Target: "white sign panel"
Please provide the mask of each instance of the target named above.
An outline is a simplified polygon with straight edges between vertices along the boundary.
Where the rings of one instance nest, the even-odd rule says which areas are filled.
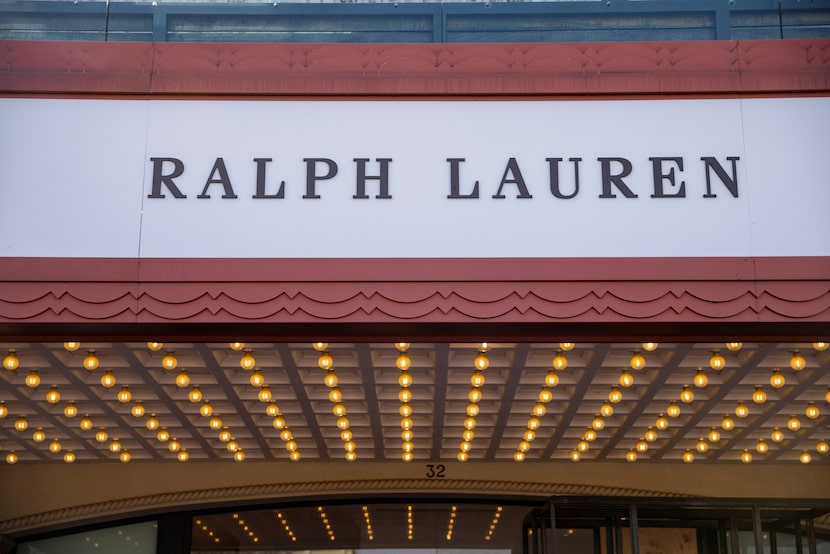
[[[777,98],[763,99],[572,101],[205,101],[25,99],[0,99],[0,247],[4,256],[89,257],[242,257],[251,258],[813,256],[830,256],[830,189],[823,166],[830,148],[830,98]]]

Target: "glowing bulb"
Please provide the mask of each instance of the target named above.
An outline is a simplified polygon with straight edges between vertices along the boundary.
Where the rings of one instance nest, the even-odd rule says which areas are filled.
[[[101,378],[101,384],[106,388],[110,388],[115,385],[117,381],[115,375],[111,371],[107,370]]]
[[[158,351],[162,349],[163,347],[163,343],[157,342],[147,342],[147,346],[149,350],[154,351]]]
[[[259,401],[263,403],[267,403],[271,402],[273,396],[268,386],[267,385],[263,385],[258,392],[258,397]]]
[[[99,365],[99,360],[95,354],[95,351],[89,351],[86,356],[83,360],[83,365],[87,370],[92,371],[96,369]]]
[[[35,442],[39,443],[44,441],[46,437],[46,434],[41,427],[38,427],[34,432],[32,438]]]
[[[323,352],[318,358],[317,364],[319,368],[327,371],[333,367],[333,359],[331,355],[327,352]]]
[[[396,366],[399,370],[403,371],[408,370],[411,366],[411,360],[409,356],[402,352],[396,359]]]
[[[538,401],[544,403],[548,403],[552,400],[553,396],[552,392],[546,387],[543,387],[540,391],[538,397]]]
[[[514,453],[513,459],[517,462],[523,462],[525,459],[525,453],[519,450],[518,450]]]
[[[741,461],[744,463],[751,463],[753,458],[752,455],[748,450],[744,450],[742,454],[741,455]]]
[[[468,452],[471,450],[472,446],[471,442],[467,441],[462,441],[459,447],[460,451],[464,452]]]
[[[100,443],[102,443],[106,442],[109,436],[105,428],[102,427],[96,432],[95,436],[95,440]]]
[[[185,388],[189,385],[191,381],[189,376],[186,370],[182,369],[175,378],[175,382],[178,388]]]
[[[89,416],[85,416],[79,421],[79,426],[82,430],[87,431],[91,430],[93,426],[93,422]]]
[[[477,370],[482,371],[488,368],[490,364],[489,358],[485,354],[484,352],[479,352],[477,356],[475,357],[474,362],[474,366]]]
[[[245,460],[245,455],[242,449],[237,449],[233,454],[234,461],[239,462],[241,462]]]
[[[249,349],[245,353],[240,360],[240,367],[244,370],[253,370],[256,365],[256,360]]]
[[[785,384],[786,381],[784,376],[780,372],[778,369],[775,369],[770,379],[770,384],[773,388],[778,389],[782,388]]]
[[[545,385],[548,387],[555,387],[559,384],[560,380],[558,375],[555,371],[550,371],[546,374],[545,381]]]
[[[715,351],[710,358],[709,363],[710,367],[714,370],[719,371],[725,367],[726,363],[725,359],[719,352]]]
[[[760,387],[756,387],[756,388],[752,395],[753,402],[759,405],[765,403],[767,399],[767,395],[765,391]]]
[[[804,464],[808,464],[811,462],[812,458],[808,451],[803,451],[799,458],[800,462]]]
[[[46,394],[46,398],[47,402],[51,404],[55,404],[60,401],[61,395],[57,388],[53,386]]]
[[[198,386],[194,386],[188,393],[188,398],[192,403],[196,403],[202,400],[203,396]]]
[[[476,421],[475,418],[469,417],[468,417],[464,420],[463,424],[466,429],[475,429],[476,425]],[[402,422],[403,424],[403,419]]]
[[[617,403],[621,402],[622,398],[622,394],[620,390],[616,386],[612,386],[610,393],[609,391],[608,400],[612,403]]]
[[[117,453],[121,451],[122,447],[122,446],[118,438],[114,438],[109,445],[109,450],[114,453]]]
[[[413,380],[411,374],[407,371],[402,371],[399,377],[398,381],[400,386],[404,388],[408,388],[413,384]]]
[[[694,453],[689,450],[686,450],[683,454],[682,456],[682,460],[686,463],[691,463],[694,461],[695,457],[694,458]]]
[[[600,408],[600,414],[605,417],[611,417],[614,413],[614,409],[612,404],[608,402],[603,402]]]
[[[476,403],[469,403],[466,409],[466,414],[471,417],[476,417],[480,412],[480,408],[478,404]]]
[[[725,415],[721,423],[722,428],[726,431],[730,431],[731,430],[735,427],[735,423],[733,419],[728,415]]]
[[[158,429],[159,425],[159,421],[156,417],[155,414],[151,414],[151,415],[146,422],[146,428],[151,431],[154,430]]]
[[[790,360],[790,365],[793,370],[797,372],[803,370],[806,366],[806,362],[805,358],[798,353],[798,351],[794,351]]]
[[[406,352],[409,348],[411,343],[407,343],[401,342],[399,343],[394,343],[395,348],[399,351],[402,352]]]
[[[19,366],[19,359],[16,355],[15,350],[9,350],[8,355],[3,359],[3,364],[6,369],[11,371],[16,370]]]
[[[683,403],[689,403],[693,402],[694,398],[694,394],[692,390],[688,386],[684,386],[682,392],[681,390],[680,398]]]
[[[245,348],[245,343],[241,342],[230,342],[229,345],[230,349],[234,351],[240,351]]]
[[[462,432],[462,436],[463,440],[471,441],[474,439],[475,435],[474,430],[470,429],[464,429]]]
[[[178,362],[176,357],[173,352],[168,352],[162,359],[161,364],[164,369],[171,370],[176,368]]]
[[[644,435],[645,440],[648,442],[652,442],[656,441],[657,437],[657,433],[655,432],[653,428],[649,427]]]
[[[346,408],[344,404],[340,403],[337,403],[333,405],[332,410],[334,416],[340,417],[346,415]]]
[[[535,431],[530,429],[526,429],[523,433],[523,440],[530,442],[531,442],[535,439],[536,435]]]
[[[127,463],[131,461],[131,455],[128,450],[124,449],[125,450],[122,450],[119,456],[119,460],[123,463]]]
[[[660,414],[657,419],[655,423],[655,426],[660,430],[666,430],[669,426],[669,422],[667,418],[662,414]]]
[[[538,417],[534,416],[531,416],[528,420],[527,427],[528,429],[535,430],[539,428],[541,424],[541,422]]]
[[[779,443],[783,441],[784,439],[784,433],[777,427],[776,426],[771,433],[771,438],[773,442]]]
[[[571,461],[576,462],[578,462],[581,458],[581,453],[577,450],[575,449],[570,452],[569,458],[570,456]]]
[[[820,413],[819,409],[813,402],[809,402],[805,412],[806,417],[810,419],[815,419],[819,417]]]
[[[312,343],[312,348],[316,351],[320,352],[324,352],[327,348],[328,347],[328,343],[322,342],[314,342],[316,343]]]
[[[25,383],[28,387],[32,388],[36,388],[40,385],[41,381],[40,377],[36,371],[32,371],[25,377]]]
[[[209,427],[214,430],[219,430],[222,428],[222,424],[223,424],[221,419],[218,415],[214,415],[209,421]]]
[[[292,452],[298,450],[298,443],[293,439],[286,441],[285,446],[286,450],[290,452]],[[347,449],[348,451],[348,446],[349,444],[354,445],[354,443],[350,441],[346,442]]]
[[[696,446],[696,450],[701,453],[704,453],[708,451],[709,447],[708,443],[702,438],[701,438],[697,441]]]
[[[199,411],[202,417],[210,417],[213,413],[213,408],[209,401],[206,400],[200,407]]]
[[[767,443],[762,439],[760,439],[756,444],[755,448],[757,452],[761,454],[765,454],[769,449],[769,447]]]
[[[6,462],[11,465],[17,463],[18,459],[19,459],[17,455],[14,451],[10,451],[6,456]]]
[[[218,437],[221,442],[223,442],[228,443],[232,438],[230,431],[225,427],[219,432]]]
[[[630,360],[630,365],[632,369],[639,370],[643,369],[646,365],[646,361],[644,357],[639,352],[635,352],[632,356]]]
[[[822,351],[827,350],[829,346],[830,348],[830,343],[826,342],[814,342],[813,344],[812,342],[812,347],[817,351]]]
[[[674,418],[679,417],[681,411],[679,406],[672,400],[667,408],[667,415]]]
[[[830,446],[825,440],[821,440],[817,443],[816,447],[816,451],[820,454],[824,454],[828,453],[829,450],[830,452]]]
[[[590,446],[589,442],[583,439],[577,442],[577,450],[580,452],[586,452],[590,447]]]
[[[65,463],[74,463],[76,459],[76,456],[72,450],[68,450],[64,455],[64,459]]]
[[[301,453],[298,451],[291,451],[289,455],[289,459],[292,461],[299,461],[301,458]]]
[[[474,387],[468,394],[468,398],[470,402],[474,402],[475,403],[480,402],[482,398],[482,394],[480,390]],[[827,394],[830,395],[830,390]]]
[[[166,427],[161,427],[158,431],[157,435],[157,439],[161,442],[165,442],[169,441],[170,437],[170,434]]]
[[[7,407],[6,407],[4,402],[0,401],[0,419],[3,418],[7,417],[9,412]],[[66,416],[69,417],[73,417],[71,416]]]
[[[63,412],[66,418],[73,418],[77,416],[78,412],[77,406],[73,402],[69,402],[64,408]]]
[[[635,450],[631,449],[625,455],[627,461],[630,462],[635,462],[637,459],[637,453]]]
[[[605,422],[603,418],[599,415],[596,415],[592,421],[591,426],[595,431],[600,431],[604,429],[605,427]]]
[[[741,350],[742,346],[742,342],[728,342],[730,343],[725,343],[726,348],[730,351],[734,351],[733,352]]]
[[[482,387],[485,383],[485,378],[483,373],[479,371],[475,371],[472,375],[470,381],[472,386],[476,388]]]
[[[171,452],[177,452],[181,450],[181,443],[175,438],[174,438],[168,442],[168,450]]]
[[[644,453],[648,451],[649,445],[648,447],[648,442],[643,438],[642,438],[636,443],[635,448],[639,453]]]
[[[642,348],[646,351],[651,352],[657,349],[658,345],[658,343],[654,343],[648,342],[646,343],[642,343]]]
[[[468,453],[461,451],[457,454],[457,460],[460,462],[466,462],[468,459]]]
[[[568,363],[566,358],[561,352],[557,352],[552,361],[552,366],[557,370],[563,370],[567,367]]]
[[[736,407],[735,411],[735,415],[740,418],[745,418],[749,414],[749,410],[744,403],[740,402],[739,402]]]
[[[22,416],[20,416],[15,422],[14,426],[16,430],[22,432],[28,429],[28,421]]]
[[[708,377],[702,369],[698,369],[695,376],[694,375],[693,381],[694,385],[699,388],[705,388],[709,383]]]
[[[66,351],[72,352],[77,351],[80,347],[80,343],[78,342],[71,341],[69,342],[64,342],[63,345]]]
[[[621,386],[626,387],[631,387],[634,383],[634,379],[633,375],[629,372],[625,370],[623,370],[619,378],[619,382]]]
[[[125,403],[129,402],[132,398],[132,394],[127,386],[122,386],[122,387],[117,394],[117,400],[121,403]]]
[[[800,420],[794,416],[792,416],[788,419],[787,424],[787,426],[790,430],[794,432],[799,430],[801,426]]]
[[[709,442],[715,443],[719,441],[721,437],[720,433],[718,432],[716,428],[712,427],[708,434],[708,438]]]
[[[341,430],[348,429],[350,425],[350,423],[347,417],[343,416],[343,417],[338,418],[336,422],[336,426]],[[411,419],[410,421],[410,426],[411,424]],[[402,422],[403,424],[403,419]]]

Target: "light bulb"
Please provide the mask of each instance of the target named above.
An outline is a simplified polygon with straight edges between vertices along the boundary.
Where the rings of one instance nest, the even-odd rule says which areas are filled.
[[[480,402],[482,398],[482,394],[480,390],[474,387],[468,394],[468,398],[470,402],[474,402],[475,403]],[[827,394],[830,395],[830,390]]]
[[[88,351],[87,355],[83,360],[83,365],[86,370],[92,371],[96,369],[99,365],[99,360],[96,355],[94,351]]]
[[[333,415],[337,416],[338,417],[346,415],[346,408],[344,404],[340,403],[337,403],[333,405],[332,410]]]
[[[396,359],[396,366],[399,370],[403,371],[408,370],[411,366],[411,360],[409,356],[404,353],[400,353]]]
[[[540,402],[535,404],[532,410],[533,414],[540,417],[545,415],[546,413],[547,408],[546,407],[543,403]]]
[[[293,439],[292,439],[285,442],[285,447],[287,451],[292,452],[298,450],[298,443]],[[354,442],[349,441],[345,444],[347,444],[351,443],[353,446]]]
[[[37,372],[33,370],[25,377],[25,383],[28,387],[32,388],[36,388],[41,384],[41,379]]]
[[[813,402],[809,402],[805,412],[806,417],[810,419],[815,419],[819,417],[820,413],[819,409]]]
[[[78,413],[78,409],[74,402],[69,402],[64,408],[63,412],[66,418],[74,418]]]
[[[538,417],[534,416],[531,416],[528,420],[527,427],[528,429],[535,430],[539,428],[541,424],[541,422]]]
[[[475,429],[476,425],[476,421],[475,418],[470,417],[466,417],[463,423],[465,429]]]
[[[51,404],[55,404],[60,401],[61,395],[57,388],[53,386],[46,394],[46,398],[47,402]]]
[[[548,387],[555,387],[559,384],[560,380],[558,374],[554,371],[550,371],[546,374],[545,381],[545,385]]]
[[[631,449],[626,453],[625,457],[628,462],[635,462],[637,459],[637,453],[635,450]]]
[[[109,450],[114,453],[117,453],[121,451],[122,447],[122,446],[118,438],[114,438],[110,443],[109,446]]]
[[[265,379],[263,374],[258,370],[254,370],[251,374],[249,381],[252,386],[257,387],[262,387],[265,383]]]
[[[469,403],[466,409],[466,414],[471,417],[475,417],[480,413],[480,409],[479,404],[475,403]]]
[[[213,415],[209,421],[209,427],[214,430],[220,430],[222,427],[223,423],[221,419],[218,415]]]
[[[38,427],[34,432],[32,438],[35,442],[39,443],[44,441],[46,438],[46,434],[42,428]]]
[[[322,342],[314,342],[316,343],[312,343],[312,348],[316,351],[320,352],[324,352],[327,348],[328,347],[328,343]]]
[[[65,463],[74,463],[76,459],[76,456],[72,450],[67,450],[67,451],[64,455],[63,460],[64,458]]]
[[[799,430],[801,426],[800,420],[794,416],[792,416],[788,419],[787,424],[787,426],[790,430],[794,432]]]
[[[577,450],[575,449],[571,451],[569,456],[571,461],[576,462],[578,462],[581,458],[581,453]]]
[[[514,453],[513,459],[517,462],[523,462],[525,459],[525,453],[520,450],[518,450]]]
[[[775,369],[770,379],[770,384],[773,388],[778,389],[782,388],[786,382],[785,378],[778,369]]]
[[[586,452],[590,447],[590,446],[589,442],[583,439],[577,442],[577,450],[580,452]]]
[[[324,377],[323,381],[326,386],[330,388],[334,388],[337,387],[339,380],[334,370],[329,370]]]
[[[159,342],[147,342],[147,346],[149,350],[154,351],[158,351],[162,349],[163,347],[163,343]]]
[[[702,438],[701,438],[697,441],[696,446],[696,450],[701,453],[704,453],[708,451],[709,447],[708,443]]]
[[[291,451],[289,455],[289,459],[292,461],[299,461],[301,458],[301,453],[298,451]]]
[[[659,430],[666,430],[669,426],[669,422],[667,418],[662,414],[660,414],[656,420],[655,425]]]
[[[95,436],[95,440],[100,443],[102,443],[106,442],[109,436],[105,428],[101,427],[96,433]]]
[[[403,441],[402,444],[402,450],[405,452],[411,452],[414,448],[414,443],[411,441]]]
[[[605,427],[605,422],[603,418],[599,415],[598,415],[593,418],[591,425],[592,427],[595,431],[600,431],[604,429]]]
[[[614,413],[614,409],[612,404],[608,402],[603,402],[600,408],[600,414],[605,417],[611,417]]]
[[[466,462],[468,459],[468,455],[466,452],[460,451],[457,455],[457,460],[460,462]]]
[[[761,454],[765,454],[769,449],[769,445],[762,439],[761,439],[757,441],[755,448],[757,452]]]
[[[87,415],[85,415],[79,422],[79,426],[82,430],[87,431],[91,430],[93,426],[93,422],[91,418]]]
[[[822,351],[827,350],[829,346],[830,348],[830,343],[826,342],[814,342],[813,341],[812,346],[816,351]]]
[[[115,385],[117,381],[115,375],[111,371],[107,370],[101,378],[101,384],[106,388],[110,388]]]
[[[693,379],[694,385],[699,388],[705,388],[709,383],[708,377],[702,369],[698,369]]]
[[[548,403],[552,400],[553,396],[552,392],[547,387],[543,387],[540,391],[538,395],[538,402]]]
[[[146,422],[146,428],[151,431],[154,430],[158,429],[159,425],[159,421],[156,417],[155,414],[151,414],[151,415]]]
[[[171,370],[176,368],[178,362],[176,357],[173,352],[168,352],[162,359],[161,364],[164,369]]]
[[[622,394],[620,390],[616,386],[612,386],[610,393],[609,391],[608,400],[612,403],[617,403],[621,402],[622,398]]]
[[[680,395],[680,398],[683,403],[689,403],[693,402],[694,398],[694,393],[689,387],[684,385]]]
[[[121,403],[125,403],[129,402],[132,398],[131,392],[127,386],[123,386],[117,394],[117,400]]]
[[[485,378],[483,373],[479,371],[475,371],[472,375],[470,381],[472,386],[478,388],[482,387],[485,383]]]
[[[66,351],[72,352],[77,351],[80,347],[80,342],[72,341],[68,342],[64,342],[63,345]]]
[[[171,452],[178,452],[181,448],[181,443],[175,438],[174,438],[168,442],[168,450]]]
[[[178,451],[177,456],[177,460],[180,462],[185,462],[189,460],[189,453],[185,450],[187,449],[182,449]]]
[[[552,366],[557,370],[563,370],[567,368],[568,362],[565,356],[561,352],[557,352],[552,361]]]
[[[9,412],[8,408],[3,401],[0,401],[0,419],[7,417]],[[66,416],[69,417],[73,417],[71,416]]]
[[[648,342],[646,343],[642,343],[642,346],[645,351],[651,352],[657,349],[658,345],[658,343],[654,343]]]
[[[674,418],[679,417],[681,411],[679,407],[675,401],[671,401],[668,406],[666,412],[668,416]]]
[[[343,442],[349,441],[353,439],[353,432],[349,429],[345,429],[340,432],[340,437]],[[403,430],[401,434],[402,440],[407,441],[411,441],[414,435],[411,430]]]
[[[748,416],[749,410],[743,402],[739,402],[736,407],[735,411],[735,415],[740,418],[744,418]]]
[[[6,462],[11,465],[15,464],[19,460],[18,456],[14,451],[10,451],[6,456]]]
[[[643,369],[646,365],[646,361],[644,357],[639,352],[635,352],[632,356],[630,360],[630,365],[632,369],[639,370]]]
[[[633,375],[629,372],[625,370],[623,370],[619,378],[619,382],[621,386],[626,387],[631,387],[634,383],[634,379]]]
[[[562,351],[571,351],[575,347],[575,343],[565,342],[561,342],[563,343],[559,343],[559,346]]]
[[[186,370],[182,369],[175,378],[175,382],[178,388],[185,388],[189,385],[191,381],[189,376]]]
[[[777,427],[775,427],[771,433],[771,438],[773,442],[779,443],[783,441],[784,439],[784,433]]]
[[[28,429],[28,421],[22,416],[20,416],[15,422],[14,426],[16,430],[22,432]]]
[[[753,402],[759,405],[765,403],[767,399],[767,395],[765,391],[760,387],[756,387],[756,388],[752,395]]]
[[[808,464],[811,462],[812,458],[809,452],[805,451],[803,452],[802,452],[799,458],[800,462],[804,464]]]
[[[414,383],[411,374],[407,371],[402,371],[399,377],[398,382],[401,387],[406,388],[410,387]]]
[[[459,446],[460,451],[464,452],[468,452],[471,450],[472,446],[471,442],[467,441],[462,441]]]
[[[225,427],[219,432],[218,437],[221,442],[225,442],[225,443],[229,442],[232,438],[230,431]]]
[[[484,352],[479,352],[474,360],[474,366],[477,370],[482,371],[488,368],[490,364],[489,359]]]
[[[714,370],[719,371],[725,367],[726,363],[725,359],[719,352],[715,351],[710,358],[709,363],[710,367]]]
[[[263,385],[258,392],[258,398],[260,402],[265,403],[269,403],[273,397],[271,391],[267,385]]]
[[[523,440],[530,442],[531,442],[535,439],[536,435],[535,431],[530,429],[526,429],[523,433]]]
[[[829,450],[830,452],[830,444],[829,444],[824,440],[819,440],[816,446],[816,451],[820,454],[824,454],[828,453]]]
[[[357,458],[357,453],[354,451],[347,451],[345,455],[346,460],[351,462],[356,460]],[[333,541],[333,537],[332,535],[332,539]]]
[[[708,434],[708,438],[709,442],[715,443],[719,441],[721,437],[720,433],[719,433],[715,427],[712,427]]]
[[[198,386],[194,386],[188,393],[188,398],[192,403],[196,403],[202,400],[203,396]]]
[[[794,351],[790,360],[790,365],[793,370],[797,372],[803,370],[806,366],[806,362],[805,358],[798,353],[798,351]]]
[[[162,427],[158,430],[157,435],[157,439],[161,442],[165,442],[169,441],[170,437],[170,434],[166,427]]]
[[[742,454],[741,455],[741,461],[744,463],[751,463],[753,458],[752,455],[748,450],[744,450]]]
[[[233,460],[237,462],[241,462],[245,460],[245,455],[242,449],[237,449],[233,454]]]
[[[349,428],[350,424],[349,420],[344,416],[337,419],[336,424],[337,425],[338,429],[343,430]]]
[[[124,449],[125,450],[122,450],[119,456],[119,460],[123,463],[127,463],[131,461],[131,455],[128,450]]]
[[[249,349],[245,353],[240,360],[240,367],[244,370],[253,370],[256,365],[256,360]]]
[[[199,412],[202,417],[210,417],[213,413],[213,408],[209,401],[206,400],[200,407]]]
[[[682,460],[686,463],[691,463],[694,461],[695,457],[694,458],[694,453],[689,450],[686,450],[683,454],[682,456]]]
[[[647,442],[652,442],[656,441],[657,438],[657,434],[652,427],[648,427],[647,431],[645,432],[644,437]]]
[[[319,368],[327,371],[333,367],[333,359],[328,352],[323,352],[318,358],[317,364]]]
[[[334,387],[329,390],[328,397],[330,402],[335,403],[342,401],[342,392],[338,388]]]
[[[729,351],[733,351],[733,352],[741,350],[743,343],[741,342],[729,342],[724,344]]]
[[[725,415],[721,423],[722,428],[726,431],[730,431],[731,430],[735,427],[735,423],[733,419],[728,415]]]
[[[413,425],[413,420],[409,417],[403,417],[400,422],[400,427],[405,430],[412,429]],[[470,421],[472,421],[472,427],[466,427],[471,428],[475,427],[475,420],[469,417],[465,419],[464,425],[466,426],[470,425]]]
[[[9,350],[8,355],[4,357],[3,364],[6,369],[12,371],[16,370],[19,366],[19,359],[16,354],[14,350]]]
[[[229,345],[230,349],[234,351],[240,351],[245,348],[245,343],[241,342],[230,342]]]
[[[649,445],[648,447],[648,442],[643,438],[642,438],[636,443],[635,448],[639,453],[644,453],[648,451]]]
[[[398,343],[394,343],[395,348],[400,352],[405,352],[409,349],[410,345],[410,343],[400,342]]]

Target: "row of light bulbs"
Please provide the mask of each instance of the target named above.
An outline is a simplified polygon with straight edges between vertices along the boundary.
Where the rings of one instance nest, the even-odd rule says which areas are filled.
[[[490,363],[485,351],[482,347],[478,352],[473,361],[474,370],[470,378],[471,388],[468,394],[468,398],[469,402],[466,409],[466,417],[463,422],[462,439],[459,446],[459,451],[457,455],[457,460],[461,462],[466,462],[469,458],[469,453],[472,448],[472,441],[475,436],[476,418],[480,412],[480,408],[479,404],[483,397],[481,390],[486,381],[483,372],[489,367]]]
[[[208,535],[209,538],[213,540],[213,542],[217,544],[221,542],[221,538],[218,536],[216,536],[216,532],[210,529],[208,525],[204,523],[201,519],[195,519],[195,524],[199,527],[201,531]]]
[[[288,522],[283,513],[277,511],[276,516],[283,528],[286,535],[292,542],[296,542],[297,538]]]
[[[312,343],[313,349],[320,353],[317,361],[318,367],[326,372],[322,382],[329,388],[328,399],[333,404],[332,413],[337,419],[335,423],[340,432],[340,436],[344,448],[346,461],[353,461],[357,460],[357,447],[347,414],[346,406],[342,403],[343,397],[342,393],[338,387],[339,379],[334,368],[334,361],[327,349],[329,344],[321,342]]]

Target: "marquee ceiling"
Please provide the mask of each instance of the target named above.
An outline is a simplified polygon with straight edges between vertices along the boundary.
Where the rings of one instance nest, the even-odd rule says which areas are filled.
[[[610,460],[624,460],[633,450],[639,463],[680,463],[685,452],[693,453],[694,463],[741,462],[742,453],[750,452],[753,463],[799,463],[802,452],[810,453],[811,463],[828,463],[830,454],[822,453],[821,441],[830,441],[830,350],[817,350],[809,343],[746,343],[734,352],[723,343],[660,343],[653,352],[633,343],[580,343],[561,353],[567,367],[554,370],[553,361],[561,346],[557,343],[500,343],[496,344],[414,343],[406,349],[411,379],[411,451],[414,461],[456,460],[467,447],[468,463],[513,460],[523,448],[526,464],[551,459]],[[405,454],[402,436],[400,351],[394,344],[328,344],[332,369],[319,368],[321,353],[308,344],[256,343],[236,352],[226,343],[174,343],[153,352],[146,343],[83,343],[76,351],[67,351],[62,343],[1,344],[2,351],[14,350],[20,366],[0,372],[0,398],[7,414],[0,421],[0,460],[14,452],[18,463],[63,463],[70,450],[76,463],[117,463],[126,450],[130,459],[175,463],[181,454],[169,448],[175,438],[190,464],[206,460],[234,462],[234,454],[219,436],[225,428],[248,460],[289,460],[289,447],[299,453],[298,463],[309,460],[344,460],[351,446],[341,436],[325,376],[336,375],[347,422],[341,426],[351,431],[356,460],[402,460]],[[471,389],[481,392],[470,440],[462,446]],[[473,388],[474,362],[482,349],[489,363],[480,386]],[[271,403],[258,399],[261,387],[250,384],[257,371],[272,395]],[[538,412],[538,427],[528,445],[521,443],[535,408]],[[538,402],[547,378],[556,380],[549,402]],[[200,414],[206,400],[222,424],[211,428],[211,417]],[[95,370],[84,369],[84,359],[93,350],[100,363]],[[723,356],[725,367],[718,371],[709,367],[714,351]],[[290,438],[275,427],[271,410],[284,420]],[[176,369],[162,368],[162,359],[170,352],[176,357]],[[244,370],[239,363],[249,350],[256,370]],[[645,359],[644,369],[631,369],[632,356],[638,352]],[[806,366],[798,372],[790,366],[796,351]],[[599,414],[603,424],[592,441],[589,432]],[[777,369],[785,383],[774,389],[770,380]],[[626,368],[634,379],[627,388],[619,383]],[[623,396],[619,403],[607,402],[614,387]],[[175,381],[184,370],[190,383],[180,388]],[[694,383],[699,371],[708,378],[705,388]],[[37,387],[26,385],[33,371],[41,378]],[[680,399],[685,386],[695,396],[689,403]],[[203,398],[193,403],[188,396],[197,386]],[[108,388],[101,383],[108,371],[116,382]],[[763,404],[752,399],[758,389],[767,395]],[[145,409],[138,418],[131,412],[138,401]],[[159,421],[159,429],[147,429],[152,414]],[[740,402],[748,409],[745,418],[735,414]],[[46,400],[53,388],[60,394],[56,403]],[[613,408],[612,415],[600,416],[605,402]],[[732,430],[722,428],[727,415],[735,422]],[[787,426],[793,415],[801,425],[794,431]],[[664,414],[669,427],[660,430],[657,419]],[[77,416],[65,415],[70,402],[77,408]],[[85,415],[93,422],[87,431],[80,426]],[[647,450],[637,452],[637,443],[646,437]],[[679,408],[679,416],[669,417],[670,404]],[[118,397],[126,388],[131,398],[123,403]],[[158,439],[162,426],[170,433],[167,440]],[[759,439],[769,448],[764,454],[758,451]],[[773,440],[774,429],[781,430],[781,442]]]

